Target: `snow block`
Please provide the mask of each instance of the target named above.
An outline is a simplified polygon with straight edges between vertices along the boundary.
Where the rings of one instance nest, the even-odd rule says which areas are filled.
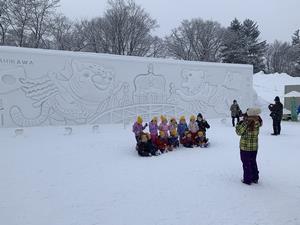
[[[0,127],[20,127],[52,125],[100,124],[107,123],[122,123],[126,124],[135,120],[137,115],[143,116],[145,122],[152,117],[163,114],[170,117],[175,116],[195,114],[200,112],[207,118],[217,118],[231,115],[229,109],[233,99],[237,100],[243,110],[253,105],[253,69],[251,65],[244,65],[183,61],[175,60],[90,53],[32,49],[13,47],[0,47]]]

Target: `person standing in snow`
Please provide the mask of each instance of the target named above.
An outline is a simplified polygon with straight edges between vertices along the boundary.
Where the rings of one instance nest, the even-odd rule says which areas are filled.
[[[141,116],[139,116],[138,115],[137,120],[133,125],[132,131],[134,132],[137,143],[140,141],[140,135],[142,132],[148,125],[147,122],[143,127],[142,122],[143,124],[143,120]]]
[[[161,122],[159,126],[158,127],[159,131],[163,131],[164,132],[164,136],[165,134],[167,138],[168,136],[168,129],[169,131],[168,121],[166,117],[162,115],[161,116]]]
[[[237,124],[240,120],[240,115],[241,111],[239,106],[236,100],[233,100],[233,103],[230,108],[232,120],[232,124],[234,128],[235,124],[235,119],[237,119]]]
[[[182,144],[182,139],[185,135],[185,132],[189,130],[188,127],[187,122],[186,124],[186,120],[184,116],[181,116],[179,122],[177,129],[177,133],[179,134],[180,143]]]
[[[272,117],[273,123],[273,133],[270,135],[280,135],[281,129],[281,122],[283,114],[283,106],[281,102],[280,103],[280,99],[277,95],[274,100],[275,102],[275,104],[270,104],[268,107],[271,112],[270,116]]]
[[[245,114],[243,120],[239,122],[236,126],[236,131],[237,135],[241,136],[240,141],[240,156],[243,166],[243,177],[242,182],[248,185],[252,183],[257,183],[259,179],[259,173],[256,160],[258,149],[258,140],[259,130],[262,125],[263,121],[259,115],[261,112],[261,108],[249,108]]]
[[[149,124],[149,130],[151,137],[152,142],[155,143],[156,143],[156,142],[158,135],[158,130],[157,117],[153,117],[150,123]]]

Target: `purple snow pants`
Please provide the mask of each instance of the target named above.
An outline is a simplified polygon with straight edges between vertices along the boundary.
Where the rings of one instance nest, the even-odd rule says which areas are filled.
[[[250,184],[253,182],[257,182],[259,178],[259,171],[258,171],[256,159],[257,155],[257,151],[248,151],[240,150],[240,154],[241,160],[243,164],[243,178],[244,182]]]

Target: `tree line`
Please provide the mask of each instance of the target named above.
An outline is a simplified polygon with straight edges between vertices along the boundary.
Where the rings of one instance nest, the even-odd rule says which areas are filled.
[[[107,7],[102,16],[78,21],[73,21],[58,12],[60,0],[0,0],[0,45],[75,51],[79,51],[148,57],[171,58],[182,60],[252,64],[255,72],[263,71],[267,73],[285,72],[294,76],[300,76],[300,37],[299,28],[293,35],[290,43],[277,41],[270,43],[260,39],[260,32],[257,23],[249,18],[241,22],[235,18],[228,27],[223,27],[219,22],[197,18],[184,20],[165,37],[159,37],[152,34],[158,26],[158,22],[143,8],[132,0],[107,0]]]

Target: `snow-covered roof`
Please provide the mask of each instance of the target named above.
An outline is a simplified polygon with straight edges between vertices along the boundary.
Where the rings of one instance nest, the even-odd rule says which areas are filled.
[[[296,91],[292,91],[284,95],[284,97],[300,97],[300,92]]]

